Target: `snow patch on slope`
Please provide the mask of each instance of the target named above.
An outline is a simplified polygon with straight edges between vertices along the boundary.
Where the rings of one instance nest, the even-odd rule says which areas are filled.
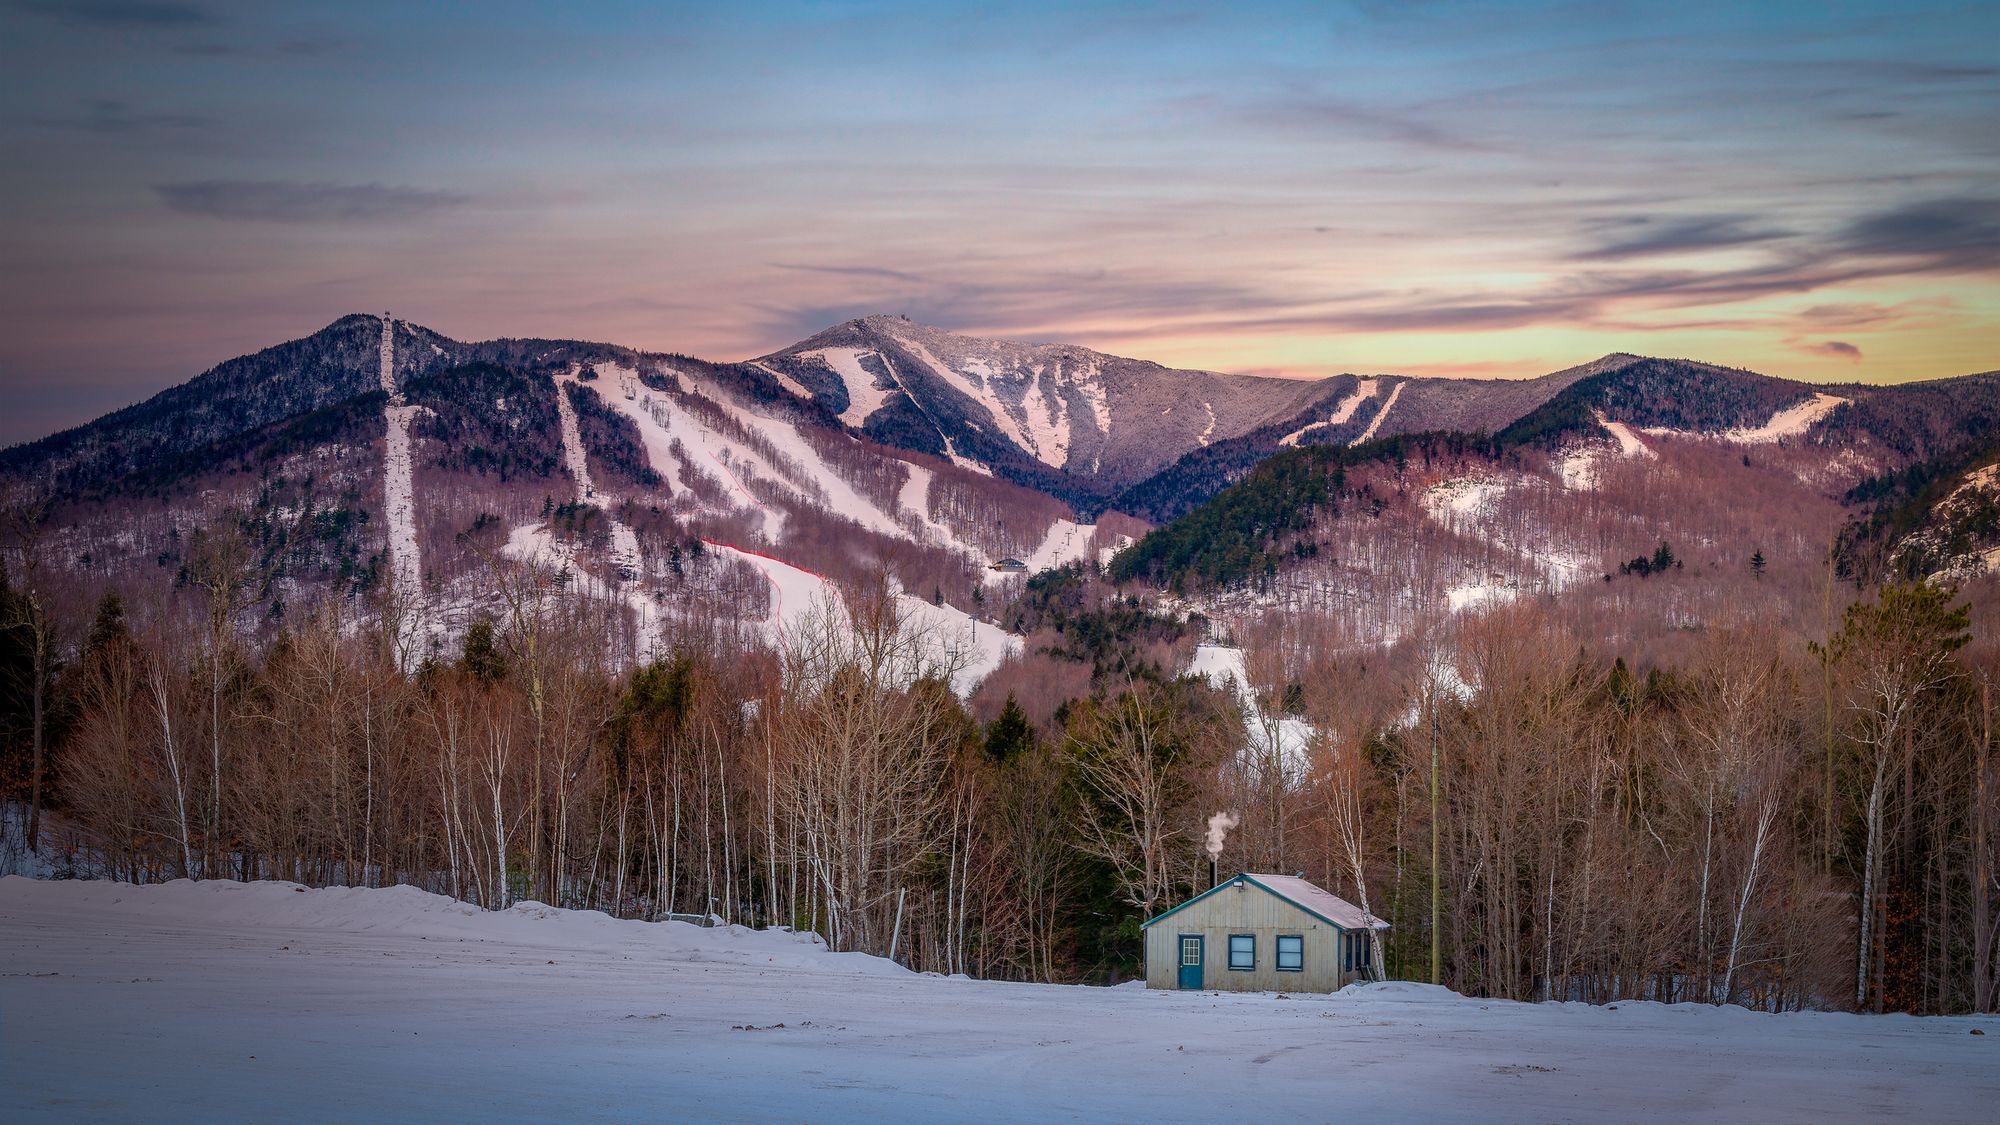
[[[831,347],[799,353],[801,358],[816,358],[827,364],[842,380],[848,397],[848,407],[838,415],[843,423],[858,428],[887,401],[892,393],[875,386],[875,376],[864,369],[859,362],[861,356],[876,354],[868,350],[848,347]]]
[[[771,376],[783,387],[801,399],[810,400],[814,397],[809,390],[786,373],[760,361],[750,361],[750,366]]]
[[[1554,466],[1564,488],[1574,491],[1595,491],[1601,482],[1603,462],[1614,453],[1608,446],[1592,442],[1557,455]],[[1598,424],[1617,443],[1616,456],[1628,459],[1653,459],[1658,455],[1639,438],[1632,427],[1627,424],[1608,420],[1600,410],[1593,413]]]
[[[949,605],[938,605],[905,593],[897,593],[897,607],[911,627],[923,633],[935,656],[955,658],[958,664],[951,681],[955,692],[966,697],[1008,656],[1021,650],[1022,640],[992,624],[981,622]],[[769,555],[707,540],[708,547],[752,566],[765,576],[772,588],[772,609],[764,627],[778,649],[789,652],[790,639],[803,617],[819,606],[843,601],[840,591],[822,576]]]
[[[990,388],[989,380],[978,375],[954,369],[934,355],[922,342],[898,334],[895,339],[928,367],[942,380],[983,407],[1006,438],[1019,448],[1047,464],[1058,464],[1033,436],[1029,435],[1007,407]],[[1059,430],[1045,435],[1053,446],[1058,443],[1066,453],[1068,444],[1068,427],[1065,420]]]
[[[1198,645],[1188,668],[1189,674],[1201,676],[1220,690],[1228,690],[1234,694],[1244,715],[1248,741],[1247,748],[1253,762],[1274,760],[1289,779],[1301,779],[1309,769],[1308,750],[1314,731],[1308,722],[1294,717],[1269,715],[1261,708],[1248,674],[1244,651],[1237,647],[1217,645]]]
[[[1057,519],[1051,525],[1042,542],[1026,560],[1030,574],[1060,566],[1069,562],[1088,558],[1090,544],[1096,530],[1095,524],[1080,524],[1064,519]]]
[[[1850,400],[1822,392],[1816,392],[1806,399],[1778,411],[1763,425],[1752,427],[1739,427],[1716,433],[1683,430],[1670,427],[1646,427],[1642,431],[1650,435],[1699,440],[1717,440],[1737,444],[1775,444],[1785,439],[1805,434],[1808,430]]]

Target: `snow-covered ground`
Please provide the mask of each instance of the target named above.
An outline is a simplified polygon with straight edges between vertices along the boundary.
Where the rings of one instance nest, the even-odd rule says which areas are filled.
[[[1027,565],[1030,573],[1036,573],[1089,557],[1091,541],[1096,531],[1095,524],[1080,524],[1064,519],[1057,519],[1051,525],[1042,542],[1030,556],[1023,560]]]
[[[652,659],[663,650],[663,623],[660,610],[637,581],[602,577],[580,564],[575,546],[557,539],[546,523],[532,523],[513,526],[501,551],[504,556],[548,573],[567,571],[576,588],[587,597],[623,605],[632,612],[634,625],[634,659],[641,661]],[[636,540],[631,543],[632,559],[638,559]]]
[[[1613,455],[1608,446],[1593,442],[1570,450],[1559,457],[1555,466],[1564,487],[1573,491],[1595,491],[1602,479],[1602,465]],[[1617,442],[1616,457],[1628,459],[1657,459],[1657,453],[1639,438],[1630,425],[1608,420],[1601,411],[1595,413],[1596,422]],[[1657,434],[1671,431],[1646,431]]]
[[[1008,656],[1021,650],[1022,639],[991,624],[977,620],[951,605],[938,605],[906,593],[898,593],[895,600],[910,628],[921,631],[940,656],[954,656],[959,666],[953,677],[953,689],[965,697]],[[708,540],[708,547],[753,566],[771,583],[771,613],[763,627],[781,651],[788,647],[791,634],[797,631],[800,617],[813,611],[816,606],[841,600],[840,591],[822,576],[771,556]]]
[[[1237,647],[1217,645],[1198,645],[1190,662],[1188,673],[1201,676],[1217,687],[1234,693],[1244,716],[1248,742],[1247,747],[1254,761],[1276,760],[1286,775],[1295,780],[1303,777],[1309,769],[1308,749],[1314,730],[1306,721],[1293,717],[1267,714],[1260,706],[1248,674],[1244,651]]]
[[[1006,984],[919,976],[872,958],[828,953],[798,935],[632,922],[529,905],[491,914],[411,889],[307,891],[288,884],[177,883],[149,886],[0,878],[0,1084],[8,1120],[1121,1121],[1357,1120],[1386,1121],[1983,1121],[2000,1095],[2000,1019],[1751,1014],[1740,1009],[1629,1003],[1600,1008],[1479,1001],[1407,983],[1355,986],[1329,997]]]
[[[602,362],[594,367],[599,377],[618,389],[600,398],[632,421],[639,432],[651,467],[674,488],[682,487],[684,471],[692,470],[717,479],[740,507],[756,512],[763,519],[765,538],[775,541],[782,534],[784,515],[758,498],[745,483],[746,475],[785,483],[786,478],[757,451],[708,428],[687,411],[679,408],[668,394],[647,387],[632,368]],[[676,447],[688,456],[688,464],[675,454]]]

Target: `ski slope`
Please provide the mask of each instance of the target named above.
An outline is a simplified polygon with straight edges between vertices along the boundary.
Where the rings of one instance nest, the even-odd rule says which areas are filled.
[[[957,665],[952,678],[953,690],[965,697],[1008,656],[1021,650],[1022,640],[990,623],[979,621],[950,605],[938,605],[903,592],[895,596],[908,628],[921,632],[939,657],[951,657]],[[748,564],[764,575],[771,585],[771,610],[763,628],[780,651],[788,650],[791,636],[798,631],[800,618],[818,606],[842,600],[839,590],[823,577],[768,555],[713,541],[704,541],[709,548]]]
[[[1305,720],[1289,716],[1267,714],[1261,708],[1247,670],[1244,651],[1240,648],[1220,645],[1198,645],[1189,665],[1189,674],[1201,676],[1219,689],[1233,692],[1244,717],[1248,751],[1253,763],[1276,762],[1289,780],[1299,781],[1311,770],[1308,751],[1314,729]]]
[[[1296,446],[1304,436],[1318,429],[1336,427],[1349,422],[1361,403],[1374,397],[1379,386],[1378,380],[1373,378],[1358,379],[1355,390],[1340,400],[1327,419],[1310,423],[1282,437],[1279,444],[1287,447]]]
[[[1351,446],[1363,445],[1374,438],[1396,404],[1407,382],[1398,382],[1391,387],[1390,393],[1362,433],[1348,444]],[[1370,394],[1372,398],[1374,387],[1370,386]]]
[[[388,530],[388,553],[393,590],[402,613],[397,646],[400,659],[411,666],[426,654],[421,649],[436,636],[423,583],[423,568],[415,515],[414,471],[410,424],[424,409],[408,405],[394,375],[394,323],[390,317],[382,317],[379,350],[379,384],[388,397],[384,410],[385,434],[383,488]]]
[[[574,370],[557,377],[556,397],[565,462],[576,486],[576,500],[597,506],[602,512],[610,535],[610,562],[618,574],[616,581],[603,582],[617,600],[623,601],[634,613],[636,658],[642,662],[661,650],[662,634],[657,608],[640,587],[644,574],[644,561],[634,529],[616,517],[616,498],[599,495],[588,469],[588,456],[582,441],[577,415],[569,396],[569,387],[578,384]],[[525,549],[530,560],[542,545],[522,542],[518,528],[508,547],[517,554]],[[565,557],[565,563],[574,565],[574,557]]]
[[[1799,1014],[1778,1016],[1689,1005],[1533,1005],[1467,999],[1430,986],[1391,982],[1316,997],[996,983],[916,975],[872,957],[830,953],[798,934],[625,921],[527,904],[492,914],[409,888],[305,890],[289,884],[41,882],[0,878],[0,1078],[10,1122],[75,1121],[925,1121],[1381,1121],[1944,1122],[1985,1121],[2000,1094],[1999,1019]]]

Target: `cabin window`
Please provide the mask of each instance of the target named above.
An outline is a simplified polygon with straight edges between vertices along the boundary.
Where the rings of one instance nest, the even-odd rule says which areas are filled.
[[[1228,966],[1230,970],[1243,971],[1250,971],[1255,969],[1255,936],[1246,934],[1232,934],[1228,940]]]
[[[1303,935],[1281,935],[1276,938],[1276,959],[1275,966],[1278,971],[1298,972],[1303,970]]]
[[[1181,965],[1199,967],[1202,963],[1202,938],[1195,936],[1184,936],[1180,938],[1181,948]]]

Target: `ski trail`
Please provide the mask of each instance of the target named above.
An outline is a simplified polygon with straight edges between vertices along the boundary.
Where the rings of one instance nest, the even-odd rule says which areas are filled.
[[[906,628],[913,631],[929,657],[952,665],[951,685],[955,693],[965,698],[1008,657],[1022,651],[1023,639],[947,605],[937,605],[900,590],[894,594],[896,609]],[[766,625],[781,653],[790,656],[787,625],[812,610],[816,603],[845,604],[840,590],[823,576],[764,553],[705,538],[707,547],[750,565],[764,575],[772,588],[771,611]]]
[[[385,428],[384,499],[387,510],[390,572],[394,595],[401,604],[402,615],[398,630],[399,659],[408,667],[418,659],[417,647],[435,632],[430,623],[423,584],[422,560],[415,524],[415,509],[410,423],[423,408],[408,405],[396,381],[394,367],[394,320],[384,313],[379,353],[379,383],[389,398],[384,411]]]
[[[786,389],[800,398],[811,401],[814,397],[811,391],[787,374],[761,361],[750,361],[749,366],[770,375]]]
[[[1366,378],[1358,381],[1356,389],[1340,401],[1326,420],[1308,424],[1282,438],[1279,444],[1288,447],[1297,445],[1302,437],[1316,429],[1337,427],[1349,421],[1361,403],[1374,397],[1379,387],[1378,379]]]
[[[960,538],[950,526],[932,517],[930,513],[930,493],[935,474],[930,469],[905,461],[908,474],[898,494],[898,504],[913,516],[923,530],[928,532],[937,544],[980,559],[984,554],[974,545]]]
[[[1389,395],[1363,433],[1349,445],[1360,445],[1374,438],[1380,427],[1395,405],[1406,382],[1399,382],[1392,387]]]
[[[601,501],[589,473],[588,462],[569,388],[581,385],[573,369],[556,377],[556,395],[566,465],[575,481],[579,501],[596,505],[604,514],[611,536],[610,560],[617,578],[609,584],[613,595],[634,611],[636,660],[643,662],[660,649],[661,631],[657,610],[643,588],[644,571],[643,559],[634,530],[614,516],[608,497]]]
[[[989,476],[993,475],[989,468],[958,453],[953,442],[937,419],[918,397],[910,394],[894,364],[888,356],[877,353],[885,369],[898,388],[930,423],[945,445],[947,458],[955,465]]]
[[[601,378],[608,369],[620,379],[624,396],[606,401],[638,427],[651,467],[673,486],[680,486],[681,463],[671,453],[676,440],[687,454],[704,458],[726,490],[741,499],[741,506],[755,511],[762,521],[764,538],[776,543],[784,527],[785,515],[761,500],[716,452],[717,445],[777,482],[789,485],[788,478],[754,451],[718,435],[688,411],[678,409],[667,392],[657,392],[645,384],[634,370],[608,365],[597,366]],[[704,473],[700,466],[688,466]]]
[[[714,540],[703,539],[705,545],[750,565],[765,576],[771,587],[771,612],[766,622],[781,653],[788,657],[790,653],[786,624],[788,617],[805,612],[816,599],[824,597],[840,602],[840,593],[823,576],[785,562],[770,555]]]
[[[1653,450],[1640,440],[1629,425],[1608,420],[1602,411],[1594,411],[1595,421],[1617,441],[1622,456],[1630,458],[1649,458],[1657,456]]]

